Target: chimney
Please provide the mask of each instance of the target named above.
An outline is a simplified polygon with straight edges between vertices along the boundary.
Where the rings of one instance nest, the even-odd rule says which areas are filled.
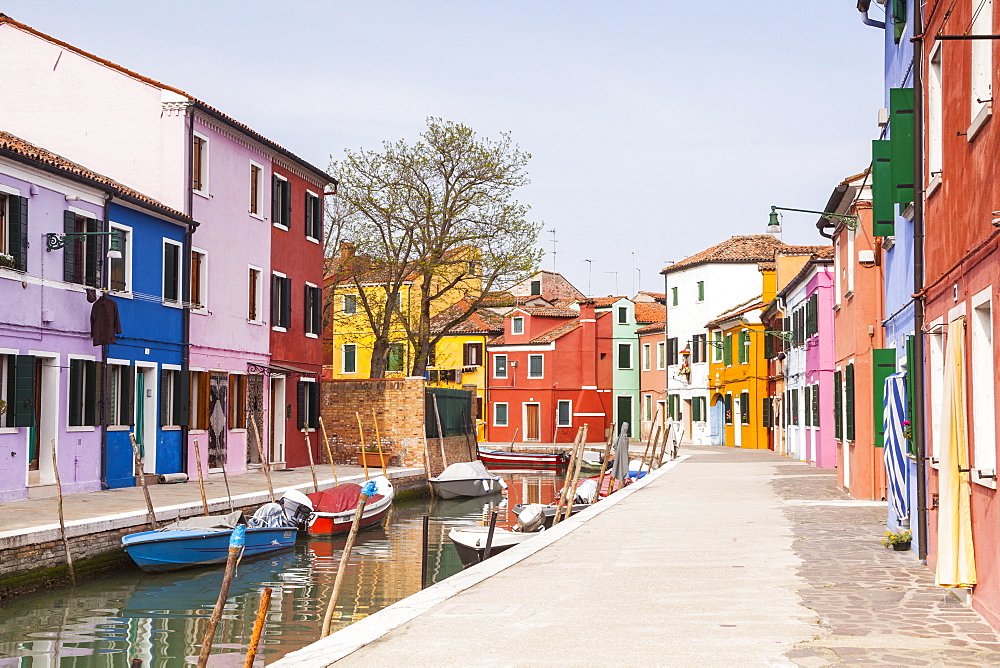
[[[592,387],[597,385],[597,328],[594,302],[590,300],[583,300],[578,302],[580,311],[579,319],[581,324],[580,365],[582,385]]]
[[[348,241],[344,241],[340,243],[339,249],[340,258],[344,260],[354,256],[356,245]]]

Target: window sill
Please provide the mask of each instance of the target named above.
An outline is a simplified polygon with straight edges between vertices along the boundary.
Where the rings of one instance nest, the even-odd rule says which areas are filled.
[[[189,430],[189,435],[199,435],[206,434],[207,430],[205,429],[193,428]]]
[[[308,332],[304,335],[308,338],[314,339],[318,339],[318,334]]]
[[[2,427],[0,430],[0,434],[14,434],[18,432],[20,428],[14,427]],[[72,427],[66,430],[71,432]]]
[[[283,332],[281,333],[287,332],[287,328],[278,326],[274,326],[273,325],[272,330],[276,332]]]
[[[165,300],[161,300],[161,304],[166,307],[181,309],[184,307],[181,303],[169,300]]]
[[[289,227],[280,223],[274,222],[276,223],[272,223],[273,227],[287,232],[289,229]]]
[[[233,434],[243,434],[247,433],[248,430],[245,428],[229,428],[229,432]]]
[[[319,240],[315,238],[308,236],[306,236],[306,240],[309,242],[319,245]]]
[[[160,427],[161,431],[168,432],[181,431],[182,427],[178,425],[163,425]]]
[[[264,218],[263,214],[256,213],[252,212],[248,212],[248,215],[253,218],[264,222]]]
[[[936,173],[930,180],[925,189],[925,196],[928,200],[932,195],[938,191],[942,183],[942,173]]]
[[[206,316],[210,314],[207,308],[191,308],[190,311],[191,314],[200,315]]]
[[[122,291],[108,290],[108,294],[115,297],[129,300],[133,299],[133,295],[131,291]]]
[[[247,319],[248,324],[260,326],[264,324],[262,320],[257,320]]]
[[[980,111],[977,114],[968,128],[966,134],[968,143],[971,143],[985,124],[992,114],[992,101],[984,104]]]
[[[211,195],[206,191],[199,190],[195,189],[192,189],[192,193],[206,199],[211,199]]]
[[[96,431],[96,427],[92,426],[66,426],[66,432],[71,433],[93,432]],[[6,430],[0,430],[0,433],[13,433]],[[16,429],[12,430],[16,432]]]
[[[976,484],[993,490],[997,489],[996,480],[987,478],[985,479],[979,477],[978,470],[975,470],[970,473],[971,482]]]
[[[109,432],[128,432],[132,427],[128,425],[108,425],[105,429]]]

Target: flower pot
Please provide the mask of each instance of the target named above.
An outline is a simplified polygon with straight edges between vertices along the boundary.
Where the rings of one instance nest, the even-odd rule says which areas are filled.
[[[382,461],[378,452],[359,452],[357,459],[359,466],[366,466],[370,468],[381,468],[381,461]],[[388,456],[386,456],[386,462],[388,465]]]
[[[909,551],[911,546],[911,541],[906,541],[908,542],[896,543],[892,544],[893,551]]]

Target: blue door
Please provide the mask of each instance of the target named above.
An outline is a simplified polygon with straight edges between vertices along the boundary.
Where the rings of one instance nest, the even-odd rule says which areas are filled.
[[[710,436],[710,443],[713,445],[725,445],[724,416],[724,401],[717,395],[713,397],[714,401],[709,410]]]

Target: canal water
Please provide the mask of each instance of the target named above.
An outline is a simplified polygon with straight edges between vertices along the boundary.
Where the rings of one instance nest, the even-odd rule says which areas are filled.
[[[161,574],[146,574],[132,566],[64,588],[21,597],[5,603],[0,613],[0,668],[81,667],[128,667],[138,658],[144,668],[178,666],[195,663],[221,584],[223,568],[204,568]],[[430,515],[427,567],[427,584],[441,581],[463,568],[447,535],[450,528],[484,523],[485,510],[529,502],[552,502],[563,480],[553,472],[504,473],[508,486],[508,495],[443,501],[428,499],[396,503],[383,525],[360,533],[352,550],[333,626],[340,629],[420,590],[423,515]],[[242,666],[263,587],[271,587],[273,591],[257,664],[269,663],[317,640],[346,539],[300,536],[294,548],[260,560],[241,563],[231,586],[224,616],[217,629],[210,666]],[[516,518],[509,512],[499,514],[498,526],[511,526]]]

